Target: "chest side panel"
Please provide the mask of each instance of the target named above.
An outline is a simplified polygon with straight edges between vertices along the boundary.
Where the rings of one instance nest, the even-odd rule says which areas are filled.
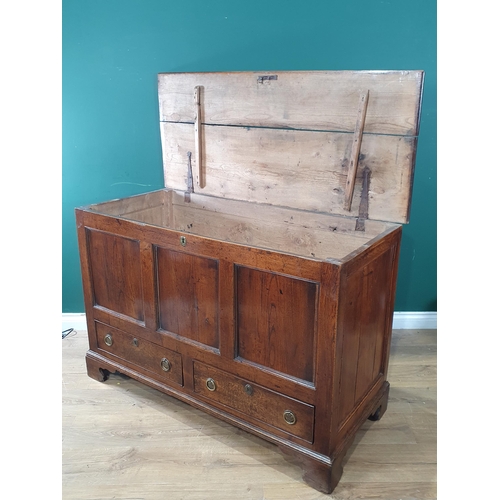
[[[343,271],[339,302],[339,315],[336,354],[336,376],[338,392],[335,402],[337,426],[340,432],[348,431],[362,412],[365,404],[373,393],[380,389],[387,376],[387,365],[390,343],[397,271],[397,263],[401,234],[401,227],[382,239],[375,245],[362,252],[346,264]]]

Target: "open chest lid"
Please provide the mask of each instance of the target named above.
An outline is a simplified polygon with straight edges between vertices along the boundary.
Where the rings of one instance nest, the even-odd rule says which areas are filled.
[[[225,198],[353,217],[407,224],[409,217],[424,75],[423,71],[291,71],[287,72],[166,73],[158,74],[160,120],[165,186],[172,189]]]

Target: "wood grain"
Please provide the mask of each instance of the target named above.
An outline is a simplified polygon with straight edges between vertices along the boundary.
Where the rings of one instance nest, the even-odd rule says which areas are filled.
[[[208,399],[210,403],[215,402],[231,408],[247,417],[254,418],[288,433],[312,443],[314,427],[314,406],[303,403],[297,400],[272,391],[243,379],[201,363],[194,362],[194,391],[204,398]],[[292,425],[286,423],[283,417],[284,411],[292,411],[296,418],[296,422]],[[207,389],[206,382],[210,377],[217,386],[213,392]],[[250,386],[250,393],[245,392],[245,386]]]
[[[139,241],[95,230],[88,230],[87,235],[89,242],[90,266],[92,275],[94,299],[95,304],[128,316],[139,321],[144,321],[144,306],[141,274],[140,245]],[[123,269],[127,269],[127,273],[123,273]],[[110,282],[116,286],[109,286]]]
[[[203,146],[202,159],[206,181],[202,193],[223,198],[234,199],[348,216],[353,214],[344,208],[344,196],[353,137],[349,134],[341,133],[233,127],[232,126],[202,126]],[[361,194],[362,169],[367,166],[371,171],[369,219],[404,223],[408,221],[410,194],[412,185],[416,138],[410,137],[365,135],[361,144],[358,172],[353,188],[352,211],[357,212]],[[193,125],[181,123],[161,123],[161,131],[165,187],[185,191],[187,187],[186,153],[193,148]]]
[[[160,376],[166,381],[175,383],[182,386],[182,358],[180,354],[175,352],[158,346],[141,338],[137,338],[100,323],[96,323],[96,327],[99,350],[104,351],[118,358],[125,359],[132,365],[136,365],[137,369],[143,369]],[[166,371],[160,366],[163,359],[168,360],[170,370]],[[106,345],[104,338],[108,334],[112,339],[112,346]]]
[[[174,500],[232,500],[236,498],[277,500],[335,498],[339,500],[378,498],[393,500],[412,498],[423,500],[436,500],[436,371],[420,370],[424,375],[418,386],[412,386],[409,379],[403,388],[398,385],[409,366],[436,366],[436,330],[409,331],[394,331],[389,373],[392,382],[388,410],[380,422],[366,422],[358,433],[354,446],[348,451],[344,465],[344,474],[333,496],[321,494],[303,483],[300,469],[290,465],[274,446],[124,376],[112,375],[107,383],[101,385],[87,376],[84,359],[88,347],[86,332],[80,331],[62,341],[62,476],[63,496],[64,500],[107,500],[112,498],[162,500],[167,497]]]
[[[218,200],[212,197],[199,196],[193,196],[190,203],[175,204],[173,208],[173,229],[236,243],[270,249],[316,259],[341,259],[375,237],[375,225],[369,232],[355,232],[348,229],[354,227],[356,221],[338,217],[326,216],[316,218],[307,213],[228,200]],[[377,224],[376,229],[384,230],[390,226]]]
[[[329,259],[341,259],[395,225],[378,221],[365,221],[365,232],[355,231],[356,219],[329,214],[315,213],[268,205],[219,198],[196,193],[191,194],[189,203],[184,200],[184,192],[168,190],[156,192],[156,197],[140,195],[113,202],[94,205],[88,207],[92,212],[115,216],[125,219],[222,240],[295,254],[310,258]]]
[[[339,336],[342,340],[337,355],[339,360],[340,408],[341,419],[347,416],[366,393],[379,376],[384,374],[383,359],[383,344],[385,335],[379,333],[387,330],[385,313],[387,309],[391,291],[390,284],[392,265],[392,252],[390,246],[384,253],[364,265],[359,265],[359,270],[344,281],[340,296],[340,327]],[[352,363],[352,359],[358,360],[356,364]]]
[[[419,108],[423,79],[423,71],[295,71],[287,72],[162,73],[158,75],[158,84],[160,120],[193,123],[193,87],[202,86],[203,123],[248,126],[326,130],[353,132],[357,118],[359,93],[367,88],[371,94],[366,117],[365,131],[371,133],[411,135],[418,135]],[[276,79],[259,83],[259,76],[276,76]]]
[[[369,91],[361,93],[357,119],[352,142],[352,146],[348,170],[345,191],[344,210],[351,210],[352,199],[354,188],[354,184],[357,172],[360,151],[367,108],[369,95]]]
[[[315,338],[317,333],[316,325],[318,284],[316,283],[253,269],[237,265],[236,279],[237,355],[243,359],[271,369],[313,383]]]
[[[126,214],[140,213],[143,211],[163,206],[165,202],[166,193],[164,189],[147,193],[109,201],[94,204],[89,206],[88,209],[99,213],[105,213],[111,215],[118,215],[122,216]]]
[[[205,258],[157,247],[157,255],[156,264],[158,287],[159,323],[161,329],[215,348],[219,349],[219,322],[218,303],[219,283],[218,260]]]
[[[348,215],[360,202],[361,184],[357,166],[370,170],[372,180],[368,218],[403,223],[409,222],[409,216],[424,73],[420,71],[331,71],[260,73],[256,72],[159,74],[158,85],[165,187],[186,191],[187,185],[186,155],[193,151],[199,191],[224,198],[244,200],[315,211]],[[194,87],[195,108],[191,105]]]

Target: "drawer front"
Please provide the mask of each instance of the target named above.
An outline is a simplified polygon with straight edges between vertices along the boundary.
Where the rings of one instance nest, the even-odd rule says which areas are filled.
[[[97,341],[99,349],[104,351],[155,374],[157,379],[173,382],[179,385],[183,386],[182,369],[182,358],[180,354],[137,337],[132,336],[121,331],[103,324],[96,322]]]
[[[299,401],[283,395],[199,362],[194,362],[194,391],[208,399],[218,402],[253,418],[312,443],[314,427],[314,406]]]

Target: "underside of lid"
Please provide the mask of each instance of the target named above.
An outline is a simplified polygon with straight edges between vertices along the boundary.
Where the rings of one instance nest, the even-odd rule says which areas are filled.
[[[419,124],[423,79],[423,71],[324,71],[312,72],[163,73],[159,75],[159,101],[165,187],[231,199],[248,201],[354,217],[404,223],[408,222]]]

